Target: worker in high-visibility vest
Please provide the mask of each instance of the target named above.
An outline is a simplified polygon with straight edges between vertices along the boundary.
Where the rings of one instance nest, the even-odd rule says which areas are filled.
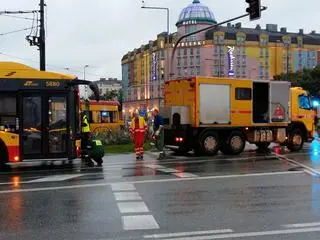
[[[145,133],[147,129],[147,125],[144,118],[140,116],[139,116],[137,111],[136,110],[133,114],[133,117],[130,126],[130,132],[133,138],[135,147],[136,159],[139,160],[143,160],[144,150],[143,146],[144,146]]]
[[[93,165],[93,162],[85,157],[88,153],[87,151],[87,147],[89,144],[90,135],[91,131],[90,127],[89,120],[86,114],[84,114],[82,120],[82,122],[81,127],[82,125],[81,141],[82,159],[84,160],[88,160],[88,165]]]

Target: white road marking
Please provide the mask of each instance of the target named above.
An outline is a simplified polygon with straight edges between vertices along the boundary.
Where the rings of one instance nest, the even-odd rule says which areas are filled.
[[[145,167],[148,168],[159,171],[160,172],[169,173],[177,177],[182,178],[198,177],[198,175],[192,174],[187,172],[183,172],[176,169],[171,168],[167,168],[161,165],[151,164],[146,164]]]
[[[288,228],[301,228],[312,227],[316,227],[320,226],[320,222],[313,222],[311,223],[306,223],[290,224],[282,225],[283,227]]]
[[[55,175],[41,178],[33,180],[27,181],[30,183],[37,183],[48,182],[63,181],[75,178],[82,176],[84,175],[82,174],[63,174],[61,175]]]
[[[180,172],[178,170],[170,168],[161,168],[156,170],[166,173],[175,173]]]
[[[123,226],[124,230],[144,230],[155,229],[159,229],[159,225],[158,224],[152,215],[136,215],[134,216],[122,216],[122,218]]]
[[[281,159],[283,159],[291,163],[293,163],[293,164],[301,167],[308,171],[307,173],[311,172],[312,173],[317,174],[315,175],[320,176],[320,172],[317,170],[308,166],[298,162],[284,155],[274,153],[272,154]]]
[[[164,168],[163,166],[155,164],[145,164],[144,167],[156,170]]]
[[[203,240],[224,239],[238,238],[253,237],[266,236],[279,235],[283,235],[299,233],[303,233],[320,232],[320,227],[316,227],[318,228],[305,228],[291,229],[277,230],[265,231],[257,232],[237,233],[222,234],[216,235],[200,236],[192,237],[172,238],[161,239],[163,240]]]
[[[112,191],[129,191],[136,190],[135,186],[131,183],[127,183],[123,182],[124,183],[112,183],[111,185]]]
[[[119,211],[122,213],[145,213],[149,212],[149,210],[145,203],[141,201],[142,202],[120,202],[116,203],[118,204]]]
[[[249,157],[251,156],[248,156],[244,157],[230,157],[232,158],[224,157],[213,157],[209,159],[208,158],[198,157],[188,157],[181,159],[179,158],[171,160],[163,161],[161,161],[161,164],[168,164],[175,163],[173,164],[180,163],[199,163],[199,160],[201,163],[206,162],[213,162],[223,160],[227,161],[246,160],[250,160],[269,159],[275,159],[275,156],[255,156]]]
[[[130,201],[135,200],[142,200],[142,199],[138,192],[116,192],[114,193],[116,201],[127,201],[132,200]]]
[[[305,172],[310,175],[314,177],[318,176],[314,173],[306,169],[304,169],[304,173]]]
[[[255,177],[266,176],[287,175],[291,175],[304,173],[304,171],[292,171],[290,172],[281,172],[259,173],[249,174],[231,175],[213,176],[209,176],[190,178],[182,178],[166,179],[144,180],[127,182],[109,183],[100,183],[90,184],[76,185],[72,185],[53,187],[48,187],[32,188],[22,189],[6,190],[0,191],[0,194],[17,193],[25,192],[48,191],[58,190],[73,189],[85,188],[100,187],[110,186],[120,184],[133,184],[156,183],[176,182],[185,181],[189,181],[206,180],[221,179],[236,178]],[[123,190],[118,190],[121,191]]]
[[[35,183],[37,182],[32,182],[29,180],[30,181],[25,181],[9,182],[2,182],[1,181],[0,186],[8,185],[23,184],[30,184]],[[105,180],[120,179],[123,177],[119,176],[115,176],[113,177],[106,177],[102,178]],[[93,175],[103,175],[100,173],[89,173],[87,174],[80,174],[82,175],[81,177]],[[52,181],[48,181],[46,182],[50,182]],[[34,178],[33,180],[35,180]]]
[[[191,173],[185,172],[178,172],[176,173],[172,173],[172,175],[174,175],[180,178],[194,178],[199,176]]]
[[[143,237],[147,239],[156,238],[169,238],[176,237],[191,236],[200,235],[217,234],[227,233],[231,233],[235,232],[231,229],[219,229],[217,230],[200,231],[186,232],[170,233],[164,234],[160,234],[144,235]]]

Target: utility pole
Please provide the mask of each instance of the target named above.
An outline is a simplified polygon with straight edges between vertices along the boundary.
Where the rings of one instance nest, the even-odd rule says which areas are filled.
[[[46,67],[46,56],[45,49],[45,31],[44,14],[44,9],[45,5],[44,0],[40,0],[40,31],[39,42],[40,60],[40,69],[41,71],[45,71]]]

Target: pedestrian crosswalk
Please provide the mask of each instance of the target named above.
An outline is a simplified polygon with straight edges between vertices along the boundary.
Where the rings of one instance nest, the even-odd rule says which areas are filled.
[[[63,174],[59,175],[54,175],[46,177],[36,179],[28,181],[30,183],[36,183],[47,182],[51,182],[64,181],[76,178],[83,176],[85,175],[83,174]]]

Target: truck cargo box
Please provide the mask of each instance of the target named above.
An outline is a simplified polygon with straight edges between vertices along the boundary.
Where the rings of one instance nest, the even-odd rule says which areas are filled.
[[[200,84],[199,88],[200,118],[200,124],[228,124],[230,121],[230,85],[204,84]]]

